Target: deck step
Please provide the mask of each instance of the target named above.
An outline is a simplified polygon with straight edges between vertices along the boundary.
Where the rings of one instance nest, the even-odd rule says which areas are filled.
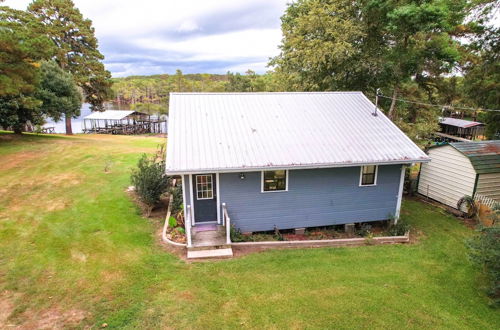
[[[233,255],[232,248],[226,248],[222,249],[218,249],[200,250],[188,250],[187,253],[187,258],[189,259],[204,258],[217,258],[232,257]]]
[[[231,248],[231,245],[226,244],[214,245],[210,244],[206,245],[200,244],[202,245],[193,245],[192,247],[188,248],[190,251],[205,250],[222,249],[226,249]]]

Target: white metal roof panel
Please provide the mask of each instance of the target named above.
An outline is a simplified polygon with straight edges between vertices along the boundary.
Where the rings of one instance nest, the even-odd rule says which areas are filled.
[[[107,111],[99,112],[94,112],[89,115],[84,118],[86,119],[109,120],[120,120],[135,112],[135,111],[113,110],[105,110]]]
[[[403,163],[428,161],[429,157],[383,114],[379,111],[376,117],[372,115],[375,107],[361,92],[323,92],[319,93],[171,93],[170,101],[166,171],[171,174],[218,171],[253,170],[275,168],[303,168],[353,166],[362,164]]]
[[[445,118],[440,118],[440,123],[442,124],[459,127],[464,128],[482,125],[482,123],[473,121],[471,121],[460,119],[448,117],[443,117]]]

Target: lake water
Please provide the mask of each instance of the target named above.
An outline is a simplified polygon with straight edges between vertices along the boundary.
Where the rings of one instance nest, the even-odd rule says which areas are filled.
[[[91,114],[92,112],[90,109],[90,104],[84,103],[82,106],[80,116],[76,118],[72,118],[72,129],[73,133],[83,133],[83,118]],[[65,122],[64,118],[57,122],[55,122],[49,118],[44,126],[45,127],[55,127],[55,133],[65,133]],[[113,110],[130,110],[130,107],[127,105],[122,105],[120,108],[115,105],[109,105],[106,109]],[[156,115],[155,113],[151,115]]]

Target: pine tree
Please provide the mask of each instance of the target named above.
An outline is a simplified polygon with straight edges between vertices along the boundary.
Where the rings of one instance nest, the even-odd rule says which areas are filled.
[[[28,11],[35,15],[45,27],[46,32],[58,49],[56,56],[56,61],[62,69],[71,73],[77,83],[83,90],[85,94],[85,100],[91,104],[91,110],[103,111],[102,102],[110,96],[111,76],[101,62],[104,57],[98,50],[98,44],[92,22],[84,17],[71,0],[36,0],[28,6]],[[72,134],[71,123],[71,117],[79,115],[79,113],[69,113],[65,115],[66,123],[66,134]]]

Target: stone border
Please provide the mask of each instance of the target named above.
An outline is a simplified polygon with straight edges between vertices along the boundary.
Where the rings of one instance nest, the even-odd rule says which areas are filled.
[[[233,246],[242,246],[265,247],[321,247],[336,246],[340,247],[345,246],[357,246],[370,245],[389,244],[408,243],[410,240],[410,234],[408,230],[404,236],[388,236],[368,238],[354,238],[340,239],[318,240],[307,240],[285,241],[274,241],[252,242],[234,242],[230,244]]]

